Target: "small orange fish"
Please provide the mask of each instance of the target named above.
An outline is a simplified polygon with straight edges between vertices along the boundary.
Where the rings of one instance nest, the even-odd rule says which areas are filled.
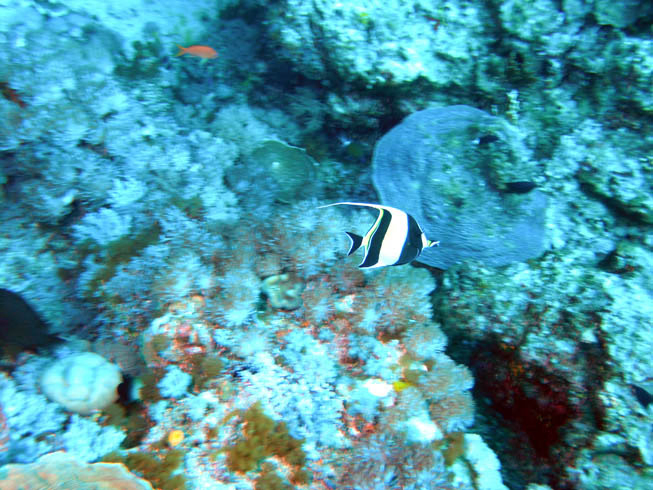
[[[178,45],[179,51],[176,56],[181,56],[187,54],[197,57],[205,59],[213,59],[217,57],[218,53],[212,48],[208,46],[198,45],[189,46],[188,48]]]

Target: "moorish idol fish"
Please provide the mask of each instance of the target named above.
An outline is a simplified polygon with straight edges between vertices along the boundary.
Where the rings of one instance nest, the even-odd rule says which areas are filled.
[[[359,267],[364,268],[376,268],[386,266],[406,264],[417,258],[423,249],[439,245],[439,241],[432,241],[427,239],[424,233],[414,218],[403,211],[392,207],[375,204],[348,202],[339,202],[319,207],[323,208],[340,205],[346,205],[368,207],[380,210],[379,214],[374,224],[363,237],[350,232],[345,232],[351,241],[351,245],[347,255],[352,254],[363,245],[365,253],[364,258]]]

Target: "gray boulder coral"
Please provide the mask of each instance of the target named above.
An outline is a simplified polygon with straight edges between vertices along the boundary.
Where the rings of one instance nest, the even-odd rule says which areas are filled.
[[[468,259],[478,260],[489,266],[498,266],[539,256],[545,248],[544,218],[546,206],[545,195],[533,188],[536,171],[518,131],[503,120],[471,107],[463,105],[429,109],[412,114],[380,139],[375,148],[373,163],[373,181],[383,203],[403,209],[417,219],[429,239],[441,241],[442,247],[424,251],[419,260],[428,265],[444,269]]]

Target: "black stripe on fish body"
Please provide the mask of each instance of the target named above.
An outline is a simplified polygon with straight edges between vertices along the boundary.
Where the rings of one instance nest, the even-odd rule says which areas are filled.
[[[356,234],[349,232],[345,232],[350,240],[351,241],[350,248],[347,254],[349,256],[359,249],[363,241],[363,237],[360,236]]]
[[[653,403],[653,396],[649,392],[637,385],[631,384],[630,386],[633,394],[640,404],[645,408],[647,408],[649,404]]]
[[[372,267],[378,264],[381,251],[392,217],[391,213],[383,209],[379,209],[380,213],[375,223],[366,236],[368,239],[366,246],[366,253],[363,262],[358,266],[361,268],[365,268]]]
[[[403,265],[411,262],[419,256],[421,252],[421,248],[417,248],[412,246],[407,243],[402,250],[401,254],[399,258],[395,263],[389,265]]]
[[[410,262],[419,256],[422,250],[422,236],[423,232],[414,218],[406,213],[408,221],[408,233],[400,254],[399,259],[392,265],[402,265]]]

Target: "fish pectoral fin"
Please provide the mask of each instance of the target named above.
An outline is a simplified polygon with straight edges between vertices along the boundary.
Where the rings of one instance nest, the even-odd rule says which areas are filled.
[[[364,238],[356,234],[349,232],[345,232],[351,241],[350,248],[347,254],[348,256],[352,254],[357,250],[359,249],[362,243],[363,239]]]

